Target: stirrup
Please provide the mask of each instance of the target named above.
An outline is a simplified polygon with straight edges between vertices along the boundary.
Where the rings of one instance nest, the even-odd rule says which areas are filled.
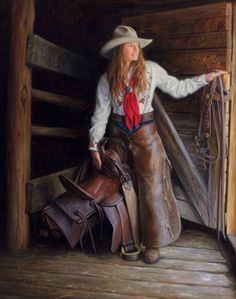
[[[127,260],[132,261],[138,260],[141,256],[142,250],[142,245],[138,247],[135,246],[135,250],[133,251],[126,251],[124,246],[121,247],[121,250],[120,255],[123,259]]]

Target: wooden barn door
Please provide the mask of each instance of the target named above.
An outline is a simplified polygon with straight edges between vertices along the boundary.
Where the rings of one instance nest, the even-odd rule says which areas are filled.
[[[123,24],[133,26],[137,31],[139,36],[146,38],[153,38],[154,42],[145,54],[146,58],[154,60],[166,69],[168,73],[179,78],[189,77],[209,72],[219,68],[230,72],[231,53],[232,15],[231,3],[220,3],[189,8],[160,12],[123,19]],[[157,90],[160,100],[155,95],[154,102],[158,128],[169,157],[174,167],[174,189],[178,202],[182,217],[213,228],[217,228],[217,205],[219,193],[218,182],[220,168],[218,162],[212,165],[207,165],[198,157],[195,147],[195,140],[199,119],[200,102],[202,90],[182,100],[177,101]],[[214,147],[210,150],[214,152]]]

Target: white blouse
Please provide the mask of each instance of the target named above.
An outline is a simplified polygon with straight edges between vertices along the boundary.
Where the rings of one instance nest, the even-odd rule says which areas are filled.
[[[205,74],[191,78],[188,78],[183,80],[179,80],[173,76],[168,75],[165,69],[156,63],[151,61],[146,61],[146,71],[148,87],[145,93],[140,93],[137,95],[140,112],[142,114],[150,112],[154,110],[152,106],[152,101],[154,94],[154,92],[157,87],[164,92],[169,94],[174,98],[182,98],[193,93],[202,87],[208,84],[205,78]],[[104,136],[109,117],[112,112],[119,115],[124,115],[123,104],[124,92],[120,93],[119,97],[115,98],[112,97],[109,88],[106,73],[104,73],[101,77],[98,84],[96,92],[96,103],[94,113],[91,120],[92,125],[89,134],[90,139],[89,150],[98,150],[97,145],[98,143]],[[129,70],[128,77],[129,81],[132,76],[132,69]]]

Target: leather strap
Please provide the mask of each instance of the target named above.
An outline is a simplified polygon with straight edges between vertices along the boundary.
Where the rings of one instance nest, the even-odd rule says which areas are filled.
[[[132,234],[134,242],[136,248],[139,248],[140,242],[139,237],[138,216],[137,197],[133,187],[133,184],[131,178],[129,174],[118,162],[118,161],[114,160],[114,162],[116,166],[120,173],[120,179],[125,200],[129,216]]]
[[[201,102],[200,117],[197,136],[195,138],[196,150],[199,156],[204,162],[209,163],[215,163],[220,157],[222,136],[224,129],[217,126],[217,119],[222,124],[226,123],[225,122],[224,102],[228,100],[228,94],[225,94],[223,88],[221,77],[217,77],[206,89],[205,87],[203,94]],[[209,154],[210,147],[213,131],[214,131],[216,138],[216,154],[213,156]],[[224,140],[224,148],[226,148],[225,137]]]
[[[217,226],[218,240],[220,245],[220,232],[222,232],[225,238],[225,182],[224,178],[225,174],[225,158],[227,154],[227,149],[225,127],[225,101],[229,100],[229,94],[224,91],[221,77],[218,77],[213,80],[209,86],[208,90],[204,92],[204,97],[202,100],[200,120],[198,131],[198,134],[195,139],[196,143],[196,149],[198,154],[201,159],[207,163],[214,163],[219,160],[220,165],[219,184],[219,191],[217,210]],[[209,151],[210,149],[213,129],[216,137],[216,155],[214,156],[210,155]]]

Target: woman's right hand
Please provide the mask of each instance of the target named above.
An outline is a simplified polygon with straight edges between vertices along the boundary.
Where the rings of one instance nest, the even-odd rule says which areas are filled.
[[[223,75],[227,74],[227,72],[222,70],[216,70],[210,73],[206,74],[205,73],[205,78],[207,82],[213,81],[215,78],[220,76]]]
[[[91,151],[91,154],[94,166],[99,169],[103,168],[102,167],[102,163],[100,153],[97,151]]]

